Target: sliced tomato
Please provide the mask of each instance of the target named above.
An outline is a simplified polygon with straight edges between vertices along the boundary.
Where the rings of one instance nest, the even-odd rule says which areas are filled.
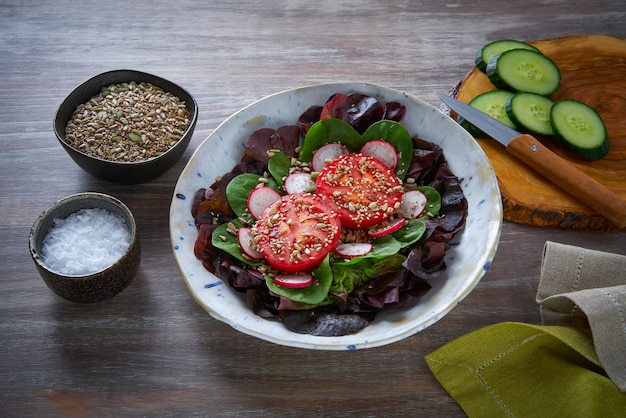
[[[286,195],[269,206],[251,230],[257,249],[271,266],[283,272],[297,272],[307,270],[318,265],[330,251],[334,250],[338,242],[341,229],[341,222],[339,216],[330,202],[326,201],[324,197],[308,193]]]
[[[389,218],[401,200],[403,192],[401,182],[393,172],[382,162],[368,155],[360,153],[355,153],[342,156],[324,166],[316,180],[316,192],[334,201],[340,216],[342,225],[348,228],[357,229],[363,229],[371,227]]]

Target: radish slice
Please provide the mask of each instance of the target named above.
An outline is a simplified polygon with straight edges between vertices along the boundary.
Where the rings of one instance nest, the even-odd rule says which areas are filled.
[[[398,159],[398,155],[396,150],[394,146],[387,142],[383,140],[374,140],[366,143],[361,149],[361,153],[372,156],[382,162],[388,167],[393,171],[397,165]]]
[[[296,274],[285,273],[279,274],[274,278],[274,283],[279,286],[287,288],[302,288],[310,286],[313,282],[313,276],[310,274]]]
[[[315,190],[315,182],[311,178],[311,173],[298,172],[290,174],[285,180],[284,185],[285,191],[289,194],[302,193],[311,192]]]
[[[387,223],[380,224],[368,230],[368,235],[372,238],[379,238],[388,234],[395,232],[401,228],[406,222],[406,218],[397,218]]]
[[[273,203],[281,198],[280,194],[272,188],[266,186],[262,186],[254,189],[250,194],[247,201],[248,210],[255,219],[259,219],[263,213],[265,209]]]
[[[347,148],[343,145],[339,143],[329,143],[324,145],[318,149],[313,153],[312,162],[312,166],[313,170],[319,172],[328,162],[333,160],[343,155],[348,154]]]
[[[409,219],[413,219],[417,218],[422,215],[426,206],[427,202],[427,198],[421,191],[417,190],[406,191],[403,195],[400,206],[398,210],[398,213],[405,218]]]
[[[372,245],[369,243],[346,243],[338,245],[335,249],[335,253],[341,257],[346,258],[352,258],[366,255],[372,251]]]
[[[254,239],[251,233],[250,228],[243,227],[239,229],[237,234],[238,238],[238,243],[241,249],[245,255],[254,260],[259,260],[263,259],[263,255],[255,249]]]

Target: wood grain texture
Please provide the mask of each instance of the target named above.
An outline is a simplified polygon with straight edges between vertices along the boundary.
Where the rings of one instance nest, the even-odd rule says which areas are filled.
[[[550,240],[625,255],[626,233],[544,228],[504,222],[497,254],[487,274],[471,294],[442,320],[420,333],[388,346],[356,352],[320,352],[277,346],[243,334],[211,318],[190,296],[172,256],[167,217],[175,182],[193,151],[230,114],[266,95],[304,85],[340,81],[367,81],[402,90],[439,107],[437,92],[446,92],[469,73],[474,52],[484,43],[501,38],[548,39],[579,33],[598,33],[623,37],[626,12],[622,1],[446,2],[380,1],[189,1],[34,1],[4,2],[0,8],[0,231],[0,268],[0,415],[9,417],[158,416],[311,416],[460,417],[465,415],[429,372],[422,357],[447,342],[477,328],[503,321],[541,322],[535,299],[544,242]],[[57,142],[51,127],[57,107],[72,89],[95,74],[118,68],[132,68],[166,77],[188,89],[198,99],[199,120],[189,148],[179,162],[163,176],[143,185],[121,186],[94,179],[75,165]],[[81,191],[99,191],[120,198],[135,214],[142,246],[142,261],[134,281],[116,297],[93,306],[68,303],[51,292],[38,275],[28,253],[28,231],[38,214],[57,199]]]
[[[584,34],[544,40],[522,39],[536,46],[559,66],[562,78],[560,88],[550,96],[553,100],[568,98],[579,100],[595,108],[604,119],[612,148],[602,160],[586,161],[564,150],[553,138],[538,137],[545,146],[611,190],[623,199],[626,199],[626,127],[623,117],[626,106],[626,39],[601,35]],[[567,228],[619,230],[625,227],[606,220],[589,202],[583,202],[568,194],[524,163],[515,158],[496,142],[482,138],[479,142],[491,160],[499,180],[505,208],[505,219],[529,225]],[[478,94],[495,89],[483,73],[475,68],[464,80],[457,93],[457,99],[467,102]]]
[[[626,228],[626,200],[609,188],[550,150],[532,135],[522,134],[511,141],[507,146],[507,152],[542,175],[554,185],[566,192],[579,201],[586,203],[588,207],[594,210],[614,224],[616,228]]]

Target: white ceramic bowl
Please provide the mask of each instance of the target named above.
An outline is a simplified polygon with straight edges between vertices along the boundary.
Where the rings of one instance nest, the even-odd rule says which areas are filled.
[[[174,190],[170,211],[170,230],[173,253],[183,277],[194,299],[215,318],[228,324],[239,331],[280,345],[323,350],[350,350],[382,346],[410,336],[437,322],[470,293],[487,270],[496,252],[502,223],[502,208],[499,190],[493,168],[481,148],[469,134],[454,121],[437,109],[405,93],[376,85],[356,83],[333,83],[300,88],[271,95],[244,108],[225,120],[196,150],[181,175]],[[257,316],[246,306],[243,296],[232,289],[229,285],[207,271],[192,252],[197,233],[191,213],[191,206],[194,194],[199,188],[210,186],[218,176],[230,171],[241,158],[244,142],[251,133],[263,127],[277,128],[282,125],[295,124],[299,116],[311,105],[323,105],[331,95],[339,92],[360,92],[376,98],[381,102],[398,101],[407,106],[407,115],[402,123],[411,134],[440,145],[443,149],[450,167],[459,178],[468,203],[468,215],[465,229],[456,235],[446,256],[447,272],[446,277],[431,281],[432,287],[415,307],[407,308],[394,308],[382,311],[371,324],[355,334],[337,337],[324,337],[298,334],[290,331],[280,322],[267,320]]]

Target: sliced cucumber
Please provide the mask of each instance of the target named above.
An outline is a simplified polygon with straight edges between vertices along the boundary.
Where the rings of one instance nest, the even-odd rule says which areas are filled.
[[[486,70],[488,62],[495,56],[503,52],[514,49],[524,49],[533,50],[540,53],[540,51],[535,47],[527,43],[516,40],[504,39],[491,42],[485,45],[479,50],[476,52],[474,61],[478,69],[484,73]]]
[[[595,160],[604,157],[609,151],[610,145],[605,125],[601,117],[594,109],[582,102],[570,99],[564,99],[556,102],[552,107],[550,117],[552,125],[558,139],[564,148],[583,158],[590,160]]]
[[[542,54],[534,51],[521,49],[514,49],[502,53],[493,57],[489,62],[487,66],[486,73],[490,80],[497,88],[514,91],[522,91],[535,93],[543,95],[547,95],[551,94],[557,90],[560,84],[561,77],[559,69],[555,63],[549,58]]]
[[[478,95],[469,101],[469,105],[485,113],[512,128],[516,129],[517,127],[511,120],[507,114],[506,109],[506,104],[509,99],[514,93],[506,90],[492,90]],[[468,121],[461,117],[459,117],[457,121],[463,127],[474,137],[486,138],[488,136]]]
[[[550,136],[554,135],[554,131],[550,121],[550,112],[554,101],[545,96],[533,93],[519,92],[512,95],[508,100],[506,104],[506,113],[514,124],[534,134]]]

